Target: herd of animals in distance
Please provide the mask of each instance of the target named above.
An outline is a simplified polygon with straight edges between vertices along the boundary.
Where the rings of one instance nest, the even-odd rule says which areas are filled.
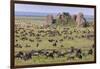
[[[79,62],[94,61],[95,50],[94,37],[94,19],[90,21],[89,21],[86,19],[84,14],[80,12],[77,13],[79,14],[72,15],[67,12],[63,12],[59,14],[58,14],[55,16],[51,15],[51,14],[44,17],[40,16],[15,16],[15,31],[14,29],[15,36],[14,34],[15,38],[14,45],[15,51],[14,55],[15,59],[15,65],[30,65],[47,64],[51,64],[68,63]]]

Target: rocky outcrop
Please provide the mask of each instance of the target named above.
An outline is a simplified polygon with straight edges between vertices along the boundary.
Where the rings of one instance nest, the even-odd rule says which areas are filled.
[[[56,23],[64,25],[66,25],[70,23],[73,23],[73,19],[72,21],[71,16],[68,12],[64,12],[62,13],[57,15],[57,17],[56,21],[57,19]]]
[[[65,12],[57,14],[57,17],[56,15],[54,19],[53,15],[48,15],[47,18],[47,24],[49,25],[54,23],[55,21],[55,23],[61,25],[59,24],[64,25],[75,26],[80,27],[84,27],[86,24],[86,20],[83,13],[79,12],[81,13],[76,14],[71,16],[68,12]]]
[[[76,18],[76,22],[78,27],[84,27],[86,23],[86,20],[83,14],[83,12],[82,14],[81,12],[77,14]]]
[[[75,21],[76,21],[76,19],[77,15],[75,14],[70,17]]]
[[[46,19],[47,23],[48,25],[49,23],[49,25],[53,23],[53,19],[54,19],[53,15],[48,15]]]

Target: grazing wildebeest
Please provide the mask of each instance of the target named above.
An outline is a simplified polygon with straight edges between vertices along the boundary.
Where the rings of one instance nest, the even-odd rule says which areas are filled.
[[[58,51],[57,54],[58,57],[64,57],[66,54],[66,52],[60,51]]]
[[[57,46],[57,45],[56,41],[54,44],[53,42],[53,46]]]
[[[36,40],[39,42],[42,42],[42,40],[40,39]]]
[[[41,38],[37,36],[36,39],[40,39]]]
[[[79,54],[75,57],[79,57],[77,58],[82,59],[82,54]]]
[[[56,44],[58,41],[59,40],[55,40]]]
[[[81,49],[77,49],[76,52],[76,57],[79,57],[77,58],[82,59],[82,50]]]
[[[46,58],[50,58],[48,57],[53,58],[55,57],[55,54],[56,56],[58,52],[55,50],[42,50],[41,52],[41,56],[42,55],[46,56]]]
[[[88,55],[92,55],[93,54],[93,50],[91,49],[88,50]]]
[[[68,37],[69,36],[64,36],[64,39],[67,39]]]
[[[61,45],[61,47],[64,47],[64,45]]]
[[[67,53],[74,53],[76,49],[72,46],[72,48],[71,46],[68,50],[67,48]]]
[[[16,44],[15,47],[17,48],[21,48],[23,47],[19,44]]]
[[[34,42],[34,39],[29,39],[30,42]]]
[[[42,34],[37,34],[35,35],[39,37],[41,35]]]
[[[27,60],[32,59],[32,54],[30,52],[26,52],[24,55],[23,60],[26,61]]]
[[[31,45],[26,44],[25,48],[26,47],[31,47]]]
[[[36,47],[39,47],[39,43],[38,44],[37,42]]]
[[[92,48],[95,48],[95,44],[94,45],[93,43]]]
[[[39,56],[40,55],[39,51],[33,50],[30,52],[32,56]]]
[[[28,38],[26,37],[22,37],[21,40],[28,40]]]
[[[18,38],[21,36],[17,35],[15,36]]]
[[[74,60],[76,56],[76,54],[74,53],[69,53],[71,54],[67,54],[67,60]]]
[[[75,38],[71,37],[68,37],[68,40],[73,40]]]
[[[30,31],[29,34],[29,36],[35,36],[35,33],[34,33]]]
[[[76,52],[75,54],[76,48],[72,47],[69,48],[69,50],[68,48],[66,53],[67,55],[67,60],[73,60],[76,56]]]
[[[16,38],[16,43],[18,41]]]
[[[49,53],[48,51],[45,55],[47,56],[45,57],[49,57],[54,58],[54,53]]]
[[[84,35],[80,36],[83,38],[86,36]]]
[[[47,40],[50,42],[51,42],[55,41],[52,39]]]
[[[62,39],[58,40],[62,42],[64,40]]]
[[[91,40],[92,37],[93,39],[94,35],[95,34],[89,34],[85,37],[88,37],[86,38]]]
[[[25,54],[21,51],[19,51],[15,56],[15,58],[17,58],[20,59],[18,58],[23,59],[23,55]]]

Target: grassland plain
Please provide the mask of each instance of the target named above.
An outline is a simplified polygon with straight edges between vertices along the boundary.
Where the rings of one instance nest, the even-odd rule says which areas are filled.
[[[57,30],[58,31],[62,34],[60,35],[62,36],[56,35],[52,37],[50,37],[48,33],[44,34],[46,33],[38,33],[38,31],[43,30],[45,31],[50,30],[55,30],[55,29],[51,28],[53,27],[45,28],[40,29],[42,28],[40,28],[42,24],[45,24],[46,23],[45,19],[47,18],[43,17],[33,17],[35,18],[31,17],[16,17],[15,20],[15,25],[18,24],[21,26],[15,29],[15,30],[19,28],[22,28],[23,27],[25,31],[25,32],[22,33],[29,32],[30,30],[34,30],[33,33],[37,34],[41,34],[40,39],[43,41],[39,42],[37,41],[36,37],[28,36],[30,35],[24,35],[29,39],[33,39],[34,41],[35,42],[31,42],[27,40],[24,41],[19,38],[21,38],[21,34],[15,33],[15,45],[18,44],[19,44],[23,47],[21,48],[19,48],[15,47],[15,55],[20,51],[27,52],[33,50],[40,50],[44,49],[48,50],[47,49],[60,51],[64,51],[64,52],[71,47],[79,48],[82,49],[83,53],[84,52],[90,49],[94,43],[94,38],[90,39],[84,38],[85,37],[81,38],[82,35],[86,36],[84,35],[87,35],[87,33],[89,31],[91,32],[89,33],[88,34],[94,33],[94,28],[92,26],[88,27],[77,27],[79,28],[75,27],[72,27],[68,26],[70,27],[60,26],[56,26],[56,30]],[[30,59],[26,61],[23,61],[25,60],[15,58],[15,65],[32,65],[43,64],[62,63],[77,62],[93,61],[94,61],[94,54],[92,55],[84,56],[82,57],[84,58],[80,59],[76,57],[75,57],[74,61],[73,59],[69,60],[67,59],[68,55],[66,55],[62,57],[58,57],[52,58],[40,55],[38,56],[32,56],[32,59]],[[53,43],[48,42],[49,39],[58,40],[63,39],[63,41],[62,42],[58,41],[57,46],[52,46]],[[68,32],[66,33],[62,33],[62,32],[64,29],[65,28],[69,28]],[[64,39],[65,35],[67,35],[69,37],[73,37],[73,39]],[[27,24],[32,25],[32,27],[27,28],[23,26],[27,26]],[[17,31],[20,33],[23,31],[21,30]],[[30,45],[30,47],[26,47],[26,45]],[[79,32],[74,32],[74,30],[76,30]],[[39,47],[37,47],[37,42],[39,45]],[[16,37],[17,34],[20,37]],[[83,33],[84,30],[86,33]],[[69,33],[72,32],[72,34]],[[94,50],[93,51],[94,53]]]

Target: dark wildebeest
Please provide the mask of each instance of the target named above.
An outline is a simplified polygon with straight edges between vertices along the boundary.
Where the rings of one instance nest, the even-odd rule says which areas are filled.
[[[21,48],[23,47],[19,44],[16,44],[15,47],[17,48]]]
[[[26,44],[25,48],[26,47],[31,47],[31,45]]]
[[[30,52],[26,52],[24,55],[23,60],[26,60],[24,61],[31,59],[32,59],[32,54]]]
[[[58,57],[64,57],[66,54],[66,52],[62,51],[58,51],[57,54]]]
[[[38,39],[37,42],[42,42],[42,40],[40,39]]]
[[[20,59],[18,58],[23,59],[23,57],[24,53],[22,51],[18,52],[15,56],[15,58],[17,58]]]
[[[93,43],[92,48],[95,48],[95,44],[94,45]]]
[[[64,45],[61,45],[61,47],[64,47]]]
[[[39,56],[40,55],[39,51],[32,50],[31,52],[30,52],[32,56]]]
[[[67,60],[74,60],[76,56],[76,54],[74,53],[69,53],[71,54],[67,54]]]
[[[71,47],[68,49],[67,48],[67,53],[74,53],[76,49],[77,48]]]
[[[92,55],[93,54],[93,50],[91,49],[88,50],[88,55]]]
[[[39,47],[39,43],[38,44],[37,42],[36,47]]]
[[[72,59],[73,60],[76,56],[76,52],[75,54],[76,48],[72,47],[69,48],[69,50],[68,48],[66,53],[67,55],[67,60],[71,60]]]
[[[76,57],[79,57],[77,58],[82,59],[82,50],[81,49],[77,49],[76,52]]]
[[[50,42],[51,42],[55,41],[52,39],[47,40]]]
[[[29,39],[30,42],[34,42],[34,39]]]
[[[48,52],[45,54],[47,58],[48,57],[54,58],[54,53],[52,52],[53,53]]]
[[[28,38],[26,37],[22,37],[21,40],[28,40]]]
[[[62,39],[58,40],[61,42],[64,40]]]
[[[57,45],[56,41],[54,44],[53,42],[53,46],[57,46]]]

